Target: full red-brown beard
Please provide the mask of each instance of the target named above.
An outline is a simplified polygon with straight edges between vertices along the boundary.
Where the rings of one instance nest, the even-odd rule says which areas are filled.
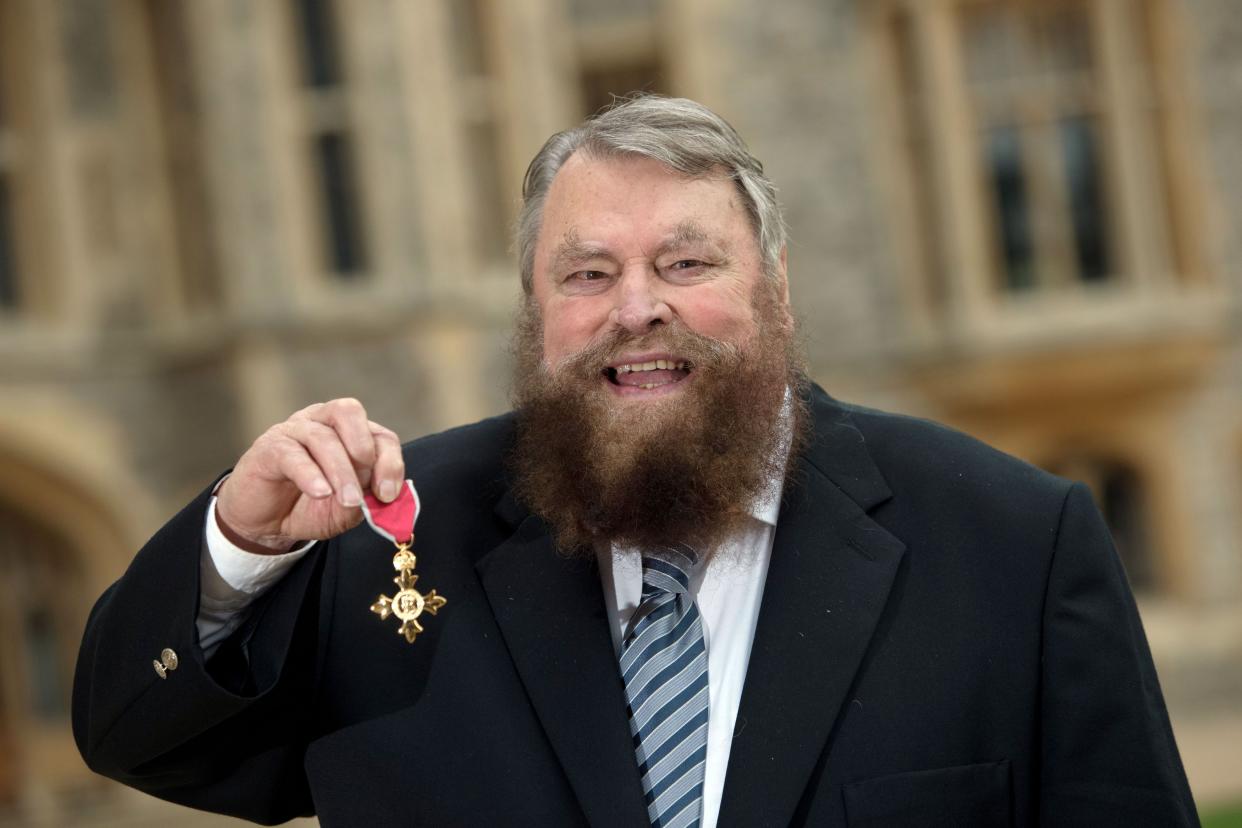
[[[549,372],[542,356],[542,331],[537,306],[529,301],[520,317],[515,338],[516,370],[514,400],[518,415],[517,443],[511,459],[518,497],[551,527],[558,547],[564,553],[589,552],[597,541],[647,550],[687,543],[704,559],[712,555],[722,541],[750,519],[753,502],[774,481],[781,480],[788,464],[781,437],[791,437],[791,457],[800,449],[806,422],[803,400],[805,375],[785,306],[767,285],[756,289],[757,334],[742,348],[694,333],[676,320],[640,338],[620,330],[585,349]],[[622,353],[659,350],[689,361],[693,367],[685,390],[660,400],[624,403],[615,398],[602,375],[605,365]],[[793,404],[787,425],[782,412],[787,387]]]

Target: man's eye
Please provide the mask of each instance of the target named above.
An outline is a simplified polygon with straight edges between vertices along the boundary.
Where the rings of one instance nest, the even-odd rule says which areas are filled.
[[[703,266],[705,263],[699,260],[689,259],[675,261],[671,266],[671,270],[685,270]]]
[[[606,278],[606,274],[601,271],[593,270],[583,270],[574,272],[568,277],[567,281],[589,282],[596,281]]]

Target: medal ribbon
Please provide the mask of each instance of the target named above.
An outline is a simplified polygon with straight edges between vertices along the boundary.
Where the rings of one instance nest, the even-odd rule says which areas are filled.
[[[420,511],[420,502],[412,480],[406,479],[400,488],[398,496],[390,503],[383,503],[369,491],[365,494],[361,508],[367,522],[376,533],[400,546],[408,545],[412,541],[414,533],[414,526]]]

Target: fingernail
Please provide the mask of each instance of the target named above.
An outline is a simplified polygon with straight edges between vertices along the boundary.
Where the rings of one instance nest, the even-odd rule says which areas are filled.
[[[314,497],[322,498],[331,495],[332,491],[331,487],[326,480],[320,479],[312,484],[310,494]]]
[[[380,498],[386,502],[390,502],[396,497],[397,491],[397,484],[391,480],[383,480],[380,485]]]
[[[347,507],[352,507],[359,506],[362,502],[362,495],[357,485],[353,483],[347,483],[342,491],[341,498],[342,504]]]

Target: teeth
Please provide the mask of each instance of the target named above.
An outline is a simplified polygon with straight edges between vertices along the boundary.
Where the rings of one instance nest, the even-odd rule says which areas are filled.
[[[624,364],[616,366],[615,370],[619,374],[657,370],[684,370],[688,367],[686,361],[672,361],[662,359],[638,364]]]

